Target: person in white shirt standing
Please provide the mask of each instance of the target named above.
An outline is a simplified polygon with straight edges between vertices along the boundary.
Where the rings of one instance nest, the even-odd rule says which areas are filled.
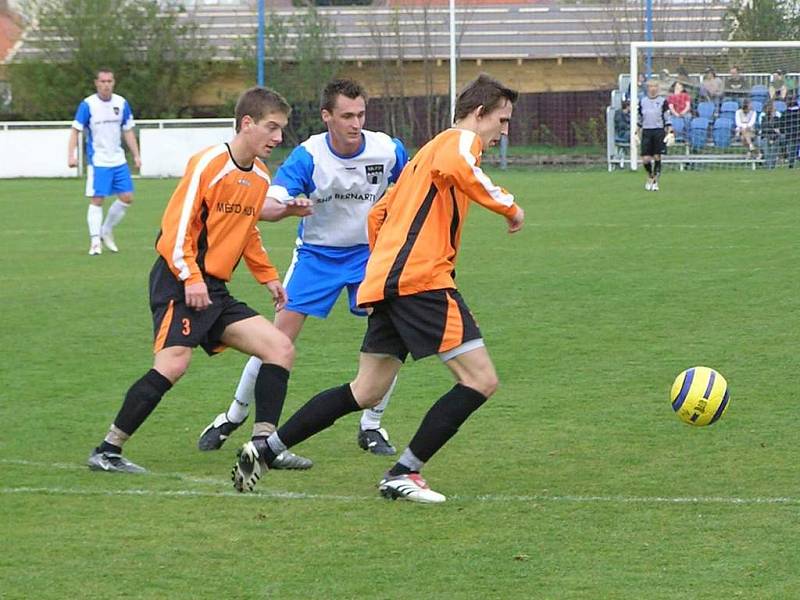
[[[123,218],[133,199],[133,184],[122,143],[122,138],[130,150],[137,168],[142,167],[139,150],[134,131],[134,119],[130,106],[125,98],[113,93],[115,83],[113,70],[102,68],[97,71],[94,82],[97,92],[87,97],[79,104],[70,132],[68,151],[68,166],[77,167],[78,133],[84,131],[86,137],[87,167],[86,196],[90,198],[87,214],[90,243],[89,255],[101,255],[103,243],[111,252],[119,252],[113,236],[113,229]],[[103,204],[105,197],[117,195],[118,199],[111,205],[103,221]]]

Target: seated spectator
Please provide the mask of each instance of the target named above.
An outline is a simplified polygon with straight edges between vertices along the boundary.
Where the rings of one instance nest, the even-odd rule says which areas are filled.
[[[687,121],[687,126],[692,116],[691,109],[691,98],[680,81],[675,81],[670,89],[671,93],[667,98],[668,105],[672,118],[681,118]]]
[[[756,118],[756,113],[752,108],[749,100],[745,98],[741,108],[736,111],[735,118],[736,134],[742,139],[742,144],[748,146],[748,154],[752,153],[754,149],[753,140],[755,134]]]
[[[778,155],[782,144],[782,136],[780,128],[780,116],[775,110],[774,104],[770,101],[764,105],[763,111],[760,117],[759,127],[761,134],[761,139],[760,143],[766,167],[770,169],[774,168],[776,164]]]
[[[724,84],[721,78],[718,77],[712,67],[707,67],[701,83],[700,96],[709,100],[718,105],[720,104],[724,93]]]
[[[785,113],[781,116],[779,126],[785,142],[789,167],[793,168],[800,151],[800,106],[798,106],[797,97],[789,97],[787,101],[788,108]]]
[[[643,97],[646,93],[646,83],[647,79],[645,74],[640,72],[637,78],[637,92],[639,98]],[[622,100],[629,100],[631,97],[631,87],[630,82],[628,88]]]
[[[614,117],[615,142],[619,144],[630,144],[630,104],[628,100],[623,100],[621,110],[616,110]]]
[[[747,89],[747,85],[744,77],[740,74],[738,65],[735,65],[730,68],[729,75],[726,84],[725,82],[726,95],[739,99],[746,95]]]
[[[699,85],[696,79],[690,76],[685,66],[681,65],[677,67],[677,76],[676,80],[680,82],[683,86],[685,91],[691,95],[697,95],[699,89]]]
[[[782,69],[775,69],[770,77],[769,90],[770,98],[774,100],[786,100],[789,91],[784,73]]]

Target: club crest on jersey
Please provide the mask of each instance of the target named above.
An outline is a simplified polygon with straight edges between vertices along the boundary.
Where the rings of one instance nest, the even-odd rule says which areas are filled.
[[[374,164],[365,166],[366,174],[369,183],[374,184],[378,184],[383,175],[384,171],[384,164]]]
[[[113,107],[113,111],[116,117],[117,116],[118,116],[120,111],[119,107],[115,106]]]

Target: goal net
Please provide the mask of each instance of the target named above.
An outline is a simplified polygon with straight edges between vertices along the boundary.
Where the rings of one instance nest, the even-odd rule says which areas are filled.
[[[648,79],[658,83],[658,93],[668,98],[674,139],[668,136],[668,149],[662,160],[666,168],[692,169],[733,168],[770,169],[794,166],[800,151],[800,110],[796,105],[800,89],[800,42],[633,42],[630,48],[630,72],[620,80],[619,107],[629,124],[631,132],[636,132],[639,100],[645,93]],[[630,167],[635,170],[640,163],[639,149],[635,143],[628,143]],[[629,109],[623,108],[624,100],[629,103]],[[624,139],[617,138],[617,142],[624,146]]]

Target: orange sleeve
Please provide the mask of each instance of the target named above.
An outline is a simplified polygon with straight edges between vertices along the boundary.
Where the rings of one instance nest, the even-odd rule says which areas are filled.
[[[267,253],[263,245],[260,233],[257,227],[254,225],[243,252],[243,256],[248,268],[258,282],[262,284],[279,279],[279,274],[277,270],[271,263]]]
[[[374,248],[378,233],[383,225],[386,218],[389,207],[392,201],[394,186],[388,190],[378,202],[373,206],[368,215],[367,225],[368,229],[368,239],[370,251]]]
[[[479,159],[481,155],[482,143],[479,137],[472,132],[462,131],[457,140],[458,148],[447,152],[438,152],[435,159],[437,170],[446,175],[456,187],[464,193],[472,200],[490,210],[511,219],[517,212],[518,208],[514,201],[514,196],[502,188],[494,184],[479,166]]]
[[[175,276],[187,285],[204,281],[196,261],[197,243],[192,234],[192,225],[196,219],[208,184],[203,172],[199,167],[199,157],[192,157],[185,173],[172,195],[162,218],[161,229],[161,236],[158,243],[159,252],[164,258]]]

